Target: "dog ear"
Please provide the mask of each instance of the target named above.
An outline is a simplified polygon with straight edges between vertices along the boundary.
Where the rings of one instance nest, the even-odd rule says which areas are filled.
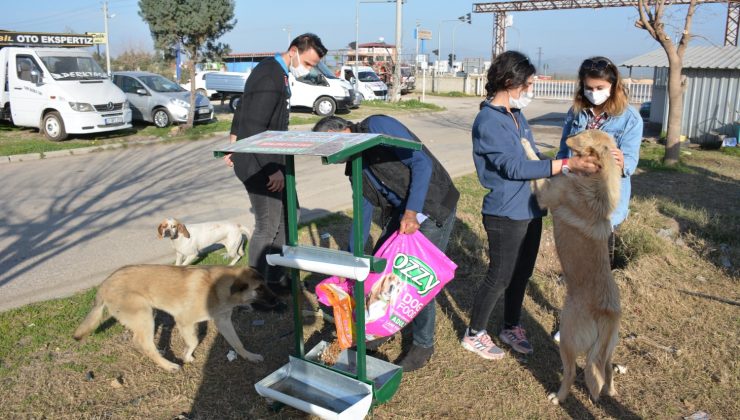
[[[160,223],[157,229],[158,237],[158,239],[163,239],[164,230],[165,230],[167,226],[167,222],[165,221],[164,221]]]
[[[245,280],[240,277],[236,277],[230,288],[230,291],[231,295],[234,295],[245,291],[249,289],[249,285],[250,285],[249,281]]]
[[[178,234],[184,236],[184,237],[189,239],[190,237],[190,235],[187,229],[184,224],[178,222],[177,225],[176,224]]]

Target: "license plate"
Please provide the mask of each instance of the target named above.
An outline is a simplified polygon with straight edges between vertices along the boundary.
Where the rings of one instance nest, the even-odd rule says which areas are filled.
[[[206,108],[202,108],[198,110],[198,113],[201,114],[205,114],[210,112],[209,109]]]
[[[121,123],[123,122],[123,117],[109,117],[104,119],[105,124],[108,125],[112,124]]]

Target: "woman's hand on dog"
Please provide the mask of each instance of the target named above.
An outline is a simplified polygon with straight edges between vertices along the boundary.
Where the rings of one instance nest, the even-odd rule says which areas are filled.
[[[618,148],[613,148],[612,150],[611,148],[611,153],[615,160],[618,167],[622,170],[624,170],[624,156],[622,151]]]
[[[413,234],[419,229],[420,225],[417,219],[417,212],[410,210],[405,210],[404,214],[400,222],[399,233],[404,234]]]
[[[579,175],[590,175],[598,172],[601,168],[599,164],[598,160],[595,156],[587,155],[588,156],[575,155],[568,160],[568,165],[571,171]]]

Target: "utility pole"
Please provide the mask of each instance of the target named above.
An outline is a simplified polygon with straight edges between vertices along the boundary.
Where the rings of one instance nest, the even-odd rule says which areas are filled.
[[[395,102],[400,100],[401,84],[401,70],[400,61],[402,53],[402,0],[396,0],[396,55],[394,76],[392,101]]]
[[[418,31],[419,33],[420,24],[419,20],[417,20],[415,30],[415,44],[416,46],[414,60],[414,72],[417,73],[418,71],[418,66],[419,44],[419,36]]]
[[[106,57],[107,73],[110,78],[111,73],[110,64],[110,56],[109,41],[108,18],[109,18],[108,11],[108,2],[104,0],[103,4],[104,22],[104,29],[106,36]]]
[[[356,0],[356,28],[355,51],[355,66],[359,66],[359,9],[360,1]]]
[[[541,67],[542,49],[542,47],[538,47],[538,55],[537,66],[537,70],[540,71]]]

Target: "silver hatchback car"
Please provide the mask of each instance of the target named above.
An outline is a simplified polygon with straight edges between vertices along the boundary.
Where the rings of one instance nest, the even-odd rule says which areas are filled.
[[[174,82],[158,74],[147,72],[124,71],[126,72],[113,72],[113,81],[125,94],[130,104],[133,120],[141,120],[154,123],[157,127],[166,127],[175,122],[183,123],[187,121],[187,117],[190,106],[190,93]],[[213,117],[214,109],[207,97],[196,93],[196,108],[194,116],[194,122],[210,121]]]

